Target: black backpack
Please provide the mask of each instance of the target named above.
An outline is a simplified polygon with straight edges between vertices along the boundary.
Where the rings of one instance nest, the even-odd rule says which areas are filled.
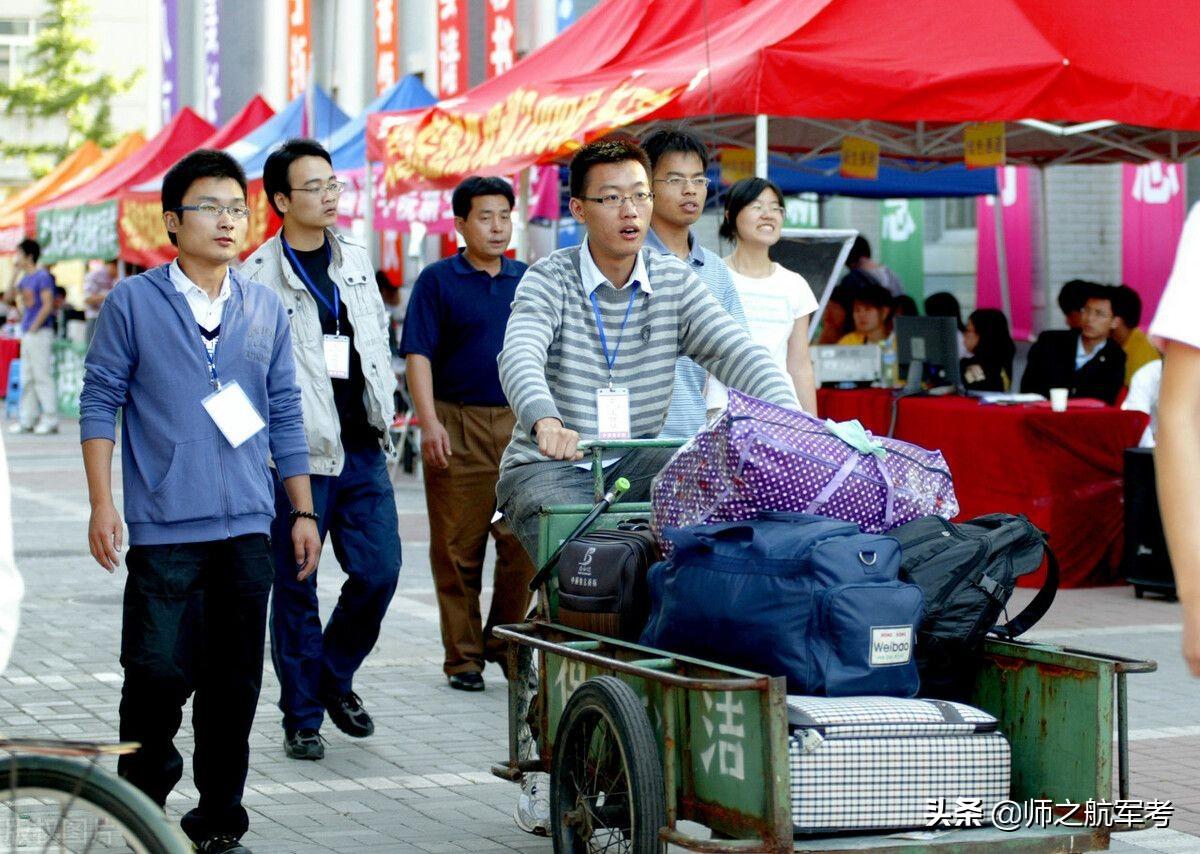
[[[923,517],[887,532],[901,542],[901,579],[919,585],[925,594],[925,615],[918,631],[915,653],[921,680],[921,696],[959,701],[968,698],[981,660],[982,644],[989,633],[1002,638],[1016,638],[1034,625],[1049,609],[1057,591],[1059,576],[1057,560],[1046,542],[1046,535],[1023,516],[988,514],[958,525],[936,516]],[[996,625],[1020,577],[1036,571],[1045,556],[1048,571],[1042,589],[1021,613],[1003,625]]]
[[[660,555],[646,519],[631,519],[620,522],[616,530],[593,530],[566,543],[557,561],[558,596],[557,621],[561,624],[608,636],[637,641],[649,616],[648,568]]]

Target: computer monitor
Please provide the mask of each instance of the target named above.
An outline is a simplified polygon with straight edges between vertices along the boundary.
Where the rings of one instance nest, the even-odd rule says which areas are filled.
[[[810,348],[816,382],[820,384],[838,385],[847,383],[852,384],[874,384],[882,379],[881,360],[881,347],[875,343],[867,345],[815,345]]]
[[[959,393],[966,393],[961,378],[958,344],[958,330],[954,319],[949,317],[919,317],[899,316],[895,322],[897,357],[901,375],[907,377],[904,393],[915,393],[926,387],[950,387]]]

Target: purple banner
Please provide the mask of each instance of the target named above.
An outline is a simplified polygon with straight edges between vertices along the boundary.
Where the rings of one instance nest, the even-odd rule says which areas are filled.
[[[219,123],[220,100],[221,93],[220,82],[219,8],[218,0],[204,0],[202,18],[204,53],[204,84],[203,117],[215,125]]]
[[[161,123],[165,126],[178,111],[178,75],[177,52],[178,15],[177,0],[161,0],[162,46]]]

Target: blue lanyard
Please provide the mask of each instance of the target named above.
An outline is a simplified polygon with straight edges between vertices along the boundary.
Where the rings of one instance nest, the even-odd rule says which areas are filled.
[[[302,280],[311,294],[332,313],[335,320],[335,332],[340,336],[340,305],[339,290],[336,282],[332,282],[333,286],[333,304],[330,303],[310,279],[303,265],[299,263],[292,249],[287,243],[281,230],[280,235],[280,241],[294,271]],[[327,263],[330,257],[330,250],[327,240],[324,246],[326,251]]]
[[[638,285],[634,282],[631,286],[631,294],[621,326],[616,345],[610,356],[602,316],[594,290],[589,296],[593,308],[601,344],[609,370],[609,386],[612,387],[612,374],[622,341],[624,332],[637,294]]]
[[[213,352],[210,352],[201,336],[201,345],[209,368],[210,378],[210,383],[215,390],[219,391],[221,387],[217,374],[215,366],[215,354],[216,346],[219,346],[219,338],[217,345],[213,347]]]

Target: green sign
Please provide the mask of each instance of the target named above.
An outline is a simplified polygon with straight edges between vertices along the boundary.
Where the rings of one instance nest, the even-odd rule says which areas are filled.
[[[820,228],[820,211],[819,196],[814,193],[803,193],[786,197],[784,228]]]
[[[86,345],[69,341],[59,340],[54,343],[54,370],[59,414],[64,417],[78,418],[80,414],[79,406],[84,376],[84,365],[87,349]]]
[[[38,241],[42,248],[42,260],[48,264],[66,260],[110,259],[119,256],[118,217],[118,204],[116,200],[98,204],[40,211],[37,215],[37,229]]]
[[[878,260],[893,271],[902,282],[906,293],[920,305],[924,298],[924,249],[923,236],[924,202],[918,199],[887,199],[881,205],[881,246]]]

